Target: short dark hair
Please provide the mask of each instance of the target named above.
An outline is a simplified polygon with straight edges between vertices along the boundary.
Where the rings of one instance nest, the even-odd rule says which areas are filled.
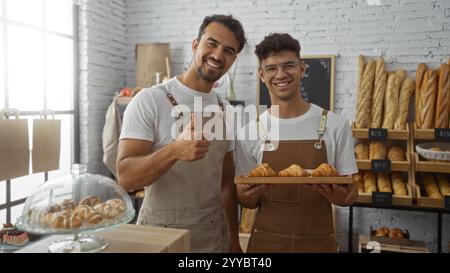
[[[271,53],[277,53],[283,51],[290,51],[295,52],[298,58],[300,58],[300,53],[301,47],[299,41],[295,39],[290,35],[286,33],[271,33],[263,39],[263,41],[256,45],[255,52],[260,62],[268,57]]]
[[[213,22],[217,22],[220,23],[226,27],[232,32],[234,33],[236,37],[240,44],[237,53],[239,53],[243,48],[246,43],[246,39],[244,30],[242,24],[236,19],[231,16],[233,15],[226,15],[214,14],[216,15],[206,16],[204,19],[199,29],[198,36],[198,41],[200,41],[205,29],[209,24]]]

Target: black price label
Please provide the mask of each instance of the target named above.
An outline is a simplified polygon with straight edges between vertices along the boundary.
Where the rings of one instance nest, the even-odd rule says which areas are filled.
[[[448,210],[450,210],[450,195],[446,195],[444,200],[445,202],[445,208]]]
[[[374,173],[390,173],[391,171],[391,161],[389,160],[372,160],[371,163],[371,171]]]
[[[388,130],[383,128],[369,128],[369,131],[368,136],[369,140],[387,141]]]
[[[450,128],[436,128],[435,131],[435,140],[437,141],[450,142]]]
[[[392,193],[386,192],[372,192],[372,203],[377,205],[386,206],[392,206]]]

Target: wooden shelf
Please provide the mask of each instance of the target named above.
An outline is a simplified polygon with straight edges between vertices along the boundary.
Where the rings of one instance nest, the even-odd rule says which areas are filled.
[[[435,138],[435,130],[433,129],[419,129],[417,128],[415,122],[412,127],[413,139],[422,140],[434,140]]]
[[[409,158],[409,154],[408,153],[406,154],[407,160],[408,161],[391,161],[391,171],[394,171],[407,172],[410,170],[411,166],[411,162]],[[359,170],[371,170],[371,160],[357,160],[357,166]]]
[[[392,205],[399,206],[412,206],[413,202],[412,188],[411,187],[409,182],[407,185],[408,194],[410,195],[406,196],[400,196],[393,194],[392,197]],[[364,193],[358,193],[357,201],[355,202],[359,203],[370,204],[372,203],[372,194]]]
[[[440,208],[444,209],[445,207],[445,203],[444,198],[434,198],[423,196],[422,197],[419,185],[416,184],[416,188],[417,204],[419,207],[423,207]]]
[[[421,160],[421,159],[417,153],[414,153],[414,159],[415,171],[418,172],[422,172],[443,173],[450,173],[450,162],[437,162],[433,161]]]
[[[406,130],[388,130],[388,134],[387,138],[393,140],[408,140],[409,138],[409,125]],[[359,129],[355,128],[355,124],[353,121],[352,125],[353,137],[359,139],[368,139],[369,137],[369,128]]]

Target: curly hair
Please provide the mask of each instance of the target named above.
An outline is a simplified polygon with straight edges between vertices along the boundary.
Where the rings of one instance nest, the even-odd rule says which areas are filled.
[[[283,51],[290,51],[295,52],[298,58],[300,58],[300,53],[301,47],[299,41],[295,39],[290,35],[286,33],[271,33],[263,39],[263,41],[256,45],[255,52],[260,62],[268,57],[271,53],[277,53]]]
[[[240,45],[239,46],[237,53],[239,53],[243,48],[246,43],[246,39],[244,30],[242,24],[236,19],[231,15],[226,15],[214,14],[216,15],[206,16],[204,19],[199,29],[198,34],[197,40],[201,41],[200,40],[203,34],[205,29],[209,24],[213,22],[217,22],[220,23],[226,27],[232,32],[234,33]]]

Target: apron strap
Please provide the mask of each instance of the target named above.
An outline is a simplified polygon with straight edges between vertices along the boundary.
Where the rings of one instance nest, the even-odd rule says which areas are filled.
[[[326,110],[324,109],[320,118],[318,133],[318,139],[314,146],[317,150],[320,150],[322,147],[322,139],[325,133],[326,127],[328,110]]]

